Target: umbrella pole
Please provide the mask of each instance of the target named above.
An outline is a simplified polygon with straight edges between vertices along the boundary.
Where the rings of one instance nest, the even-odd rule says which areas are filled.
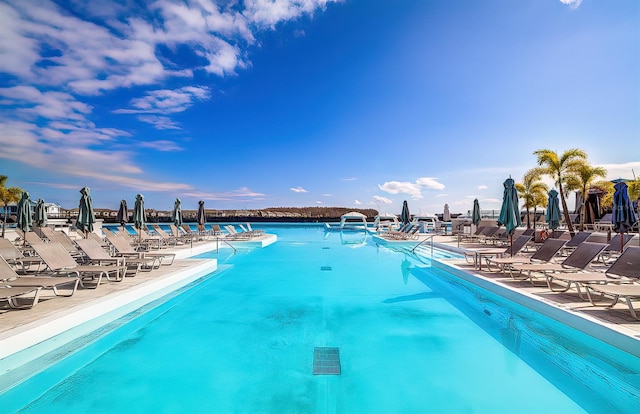
[[[511,234],[510,237],[510,253],[513,258],[513,234]]]

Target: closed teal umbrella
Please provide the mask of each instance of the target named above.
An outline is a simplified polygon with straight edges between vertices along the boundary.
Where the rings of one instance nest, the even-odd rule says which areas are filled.
[[[510,239],[510,247],[512,248],[512,239],[515,228],[521,225],[521,220],[519,212],[519,205],[517,191],[515,187],[515,183],[512,178],[508,178],[504,183],[503,201],[499,218],[498,219],[498,225],[504,225],[506,232]],[[510,249],[512,254],[513,254],[512,250]]]
[[[559,227],[561,218],[561,214],[559,205],[558,192],[554,189],[549,191],[548,203],[545,218],[549,228],[554,231]]]
[[[613,230],[621,234],[621,252],[624,246],[624,237],[622,237],[623,233],[628,232],[637,221],[634,209],[628,195],[627,183],[620,181],[614,185],[615,190],[614,194],[612,218]]]
[[[35,208],[34,214],[34,218],[35,224],[39,227],[46,227],[48,219],[45,207],[45,203],[43,199],[39,198]]]
[[[172,214],[172,219],[173,223],[177,226],[181,226],[183,222],[182,216],[181,205],[181,201],[179,198],[175,198],[174,206]]]
[[[76,221],[76,227],[80,230],[86,235],[91,232],[93,232],[95,220],[95,217],[92,205],[92,200],[90,195],[90,191],[89,187],[84,187],[80,190],[81,196],[79,206],[79,210],[78,217]]]
[[[128,208],[126,200],[122,199],[124,200],[121,200],[118,212],[117,211],[116,221],[120,223],[124,229],[125,225],[128,221]]]
[[[134,204],[133,221],[134,227],[137,229],[141,229],[145,226],[146,222],[146,218],[144,208],[144,196],[141,194],[137,194],[136,197],[135,206]]]
[[[25,191],[22,195],[21,199],[18,203],[17,208],[17,227],[24,232],[30,231],[32,226],[32,216],[30,194]]]
[[[408,224],[411,220],[410,212],[409,211],[408,204],[406,200],[404,200],[400,218],[400,220],[404,225]]]
[[[473,205],[473,209],[471,219],[473,224],[476,226],[478,225],[481,219],[480,210],[478,199],[474,199]]]
[[[199,206],[196,219],[197,219],[197,223],[203,227],[206,223],[206,217],[204,205],[206,203],[202,200],[198,201]]]

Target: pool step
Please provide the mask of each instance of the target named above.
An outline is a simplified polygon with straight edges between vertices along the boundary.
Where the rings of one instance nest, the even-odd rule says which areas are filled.
[[[339,347],[314,347],[313,374],[316,375],[341,375],[341,369]]]

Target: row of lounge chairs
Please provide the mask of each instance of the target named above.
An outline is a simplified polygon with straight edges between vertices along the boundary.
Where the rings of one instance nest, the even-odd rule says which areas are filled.
[[[541,279],[552,292],[566,292],[575,287],[579,297],[595,305],[602,300],[609,297],[612,301],[607,306],[612,307],[620,300],[625,300],[631,316],[640,321],[640,317],[632,302],[640,299],[640,246],[629,245],[633,236],[617,234],[607,243],[595,237],[596,242],[590,240],[593,234],[588,232],[579,232],[571,239],[550,238],[536,245],[532,252],[527,252],[525,247],[530,245],[532,236],[519,235],[512,244],[504,249],[479,248],[467,250],[464,257],[482,271],[483,258],[489,272],[508,273],[513,280],[528,280],[535,286]]]
[[[5,302],[10,309],[24,309],[33,307],[42,299],[41,292],[49,290],[56,296],[71,296],[80,288],[94,289],[106,282],[122,282],[126,276],[135,276],[139,271],[157,269],[161,264],[171,265],[176,254],[171,252],[154,252],[142,251],[133,246],[126,237],[108,231],[104,240],[94,233],[90,233],[89,238],[73,240],[64,232],[43,230],[40,233],[44,238],[33,232],[24,233],[22,242],[17,246],[7,239],[0,237],[0,302]]]
[[[89,233],[86,238],[72,239],[67,233],[46,227],[36,228],[37,232],[21,233],[19,245],[0,237],[0,303],[5,302],[10,309],[23,309],[33,307],[41,298],[42,290],[51,290],[55,296],[71,296],[80,288],[96,288],[103,283],[123,281],[126,276],[134,276],[141,271],[151,271],[165,265],[172,265],[176,255],[164,248],[220,237],[230,240],[247,240],[264,234],[262,230],[253,230],[249,223],[240,226],[241,231],[237,231],[233,225],[226,225],[224,231],[215,223],[209,231],[202,226],[195,232],[188,225],[180,226],[170,225],[171,235],[157,225],[151,225],[148,231],[144,229],[133,235],[121,230],[110,231],[104,228],[104,239],[95,233]]]

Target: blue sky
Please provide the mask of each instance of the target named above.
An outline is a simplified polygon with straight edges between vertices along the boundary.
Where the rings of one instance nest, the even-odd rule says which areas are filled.
[[[88,1],[0,0],[0,174],[9,175],[8,185],[22,187],[38,198],[70,208],[77,207],[80,187],[90,186],[95,207],[117,208],[122,197],[132,204],[137,193],[144,194],[147,207],[170,211],[177,196],[186,208],[197,208],[197,200],[205,200],[206,208],[249,209],[282,206],[336,206],[373,208],[398,214],[405,198],[413,212],[441,213],[446,202],[454,213],[470,210],[475,197],[484,209],[500,208],[503,181],[511,175],[516,181],[537,163],[532,151],[545,148],[560,152],[575,147],[588,151],[590,163],[608,168],[610,178],[631,178],[640,173],[640,2],[592,0],[429,0],[274,0]]]

